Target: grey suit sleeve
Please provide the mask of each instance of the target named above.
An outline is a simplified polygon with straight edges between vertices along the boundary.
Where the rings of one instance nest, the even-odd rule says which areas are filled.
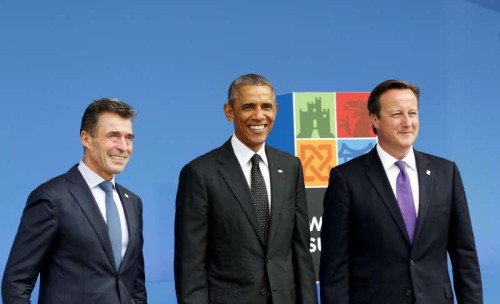
[[[174,266],[176,292],[178,303],[189,304],[199,304],[208,303],[208,286],[205,262],[205,258],[207,249],[208,227],[208,196],[204,181],[200,175],[193,167],[188,164],[182,170],[180,174],[179,183],[176,200]]]
[[[453,181],[453,201],[450,220],[448,250],[452,264],[455,292],[458,303],[475,304],[483,303],[482,289],[482,285],[479,264],[475,244],[472,226],[465,192],[460,174],[458,168],[454,164]]]
[[[324,197],[324,206],[321,235],[322,249],[320,261],[320,269],[319,273],[320,281],[320,294],[322,303],[335,304],[346,304],[350,303],[349,276],[349,262],[350,210],[350,200],[348,188],[342,175],[339,169],[336,167],[331,170],[330,175],[329,184]]]
[[[37,189],[30,194],[20,222],[16,236],[12,246],[8,261],[4,272],[2,284],[2,295],[3,303],[15,304],[18,303],[30,303],[31,294],[37,279],[38,274],[42,268],[47,253],[50,249],[51,244],[57,230],[58,225],[56,205],[48,192],[43,187]]]
[[[310,243],[310,238],[309,221],[302,166],[297,158],[298,168],[295,199],[296,203],[295,214],[295,222],[293,240],[293,257],[295,277],[296,303],[311,304],[318,302],[315,274],[311,254],[309,249]]]

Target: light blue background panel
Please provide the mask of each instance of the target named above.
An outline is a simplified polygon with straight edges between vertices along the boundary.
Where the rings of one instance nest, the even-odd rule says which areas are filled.
[[[416,144],[417,149],[455,160],[461,170],[468,197],[484,281],[485,303],[500,303],[498,284],[500,280],[500,231],[498,195],[500,166],[498,160],[500,153],[498,118],[500,107],[500,6],[496,0],[338,1],[254,1],[250,3],[234,1],[90,1],[0,1],[0,133],[2,137],[0,156],[2,202],[0,216],[0,271],[3,271],[27,196],[39,184],[66,171],[81,159],[83,149],[79,141],[80,119],[86,106],[94,99],[106,96],[117,97],[135,106],[139,114],[134,124],[136,137],[134,154],[125,172],[117,177],[117,181],[135,192],[143,198],[146,272],[150,303],[175,303],[173,276],[173,226],[178,175],[182,166],[190,160],[223,143],[232,133],[232,124],[226,121],[222,109],[227,97],[227,87],[235,77],[250,72],[262,73],[273,82],[279,95],[295,92],[367,92],[384,79],[397,78],[409,80],[421,87],[420,134]],[[279,109],[275,132],[287,123]]]

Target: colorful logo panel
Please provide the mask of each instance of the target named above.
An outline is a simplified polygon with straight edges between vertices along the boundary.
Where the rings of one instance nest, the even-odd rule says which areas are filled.
[[[293,103],[295,123],[295,138],[296,154],[302,161],[306,187],[327,187],[330,169],[337,165],[368,152],[376,145],[376,137],[372,130],[367,108],[368,92],[353,93],[319,93],[293,93],[294,99]]]
[[[335,118],[334,93],[295,93],[294,99],[296,138],[335,138]]]
[[[330,169],[337,165],[337,142],[334,140],[297,140],[296,143],[297,156],[301,159],[303,167],[305,184],[309,187],[326,187],[328,184]]]
[[[354,158],[362,155],[367,153],[375,147],[376,141],[375,139],[354,139],[356,140],[350,139],[338,139],[338,165],[342,164]]]
[[[336,93],[336,107],[338,123],[337,130],[339,138],[361,138],[374,137],[375,135],[372,130],[371,123],[367,108],[367,102],[369,93]]]

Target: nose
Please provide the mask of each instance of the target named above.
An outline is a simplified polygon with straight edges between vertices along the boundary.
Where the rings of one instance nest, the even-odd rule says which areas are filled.
[[[118,138],[116,142],[116,148],[122,152],[126,151],[128,146],[127,141],[127,139],[123,136],[122,136]]]
[[[254,118],[254,119],[261,120],[265,118],[265,116],[264,116],[262,108],[259,106],[260,107],[256,107],[253,114]]]
[[[402,121],[402,125],[405,126],[410,126],[411,124],[411,119],[410,117],[407,113],[403,115]]]

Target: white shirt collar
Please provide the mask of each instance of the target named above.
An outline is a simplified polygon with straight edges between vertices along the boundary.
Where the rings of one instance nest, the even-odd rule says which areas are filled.
[[[103,178],[93,171],[81,160],[78,166],[78,168],[84,179],[87,183],[90,189],[91,189],[97,186],[102,182],[105,181]],[[115,188],[115,177],[113,174],[113,178],[110,180]]]
[[[395,165],[395,162],[399,160],[395,158],[388,153],[378,144],[377,144],[376,148],[379,156],[381,160],[385,171],[386,171],[390,168]],[[415,156],[413,148],[412,148],[408,154],[402,159],[406,164],[407,168],[409,168],[412,170],[416,171],[416,163]]]
[[[238,160],[238,161],[242,167],[248,164],[251,159],[256,152],[261,158],[264,164],[268,167],[268,162],[267,157],[265,153],[265,143],[263,143],[262,147],[258,150],[260,151],[255,152],[249,148],[238,139],[234,133],[231,139],[231,143],[235,154]]]

